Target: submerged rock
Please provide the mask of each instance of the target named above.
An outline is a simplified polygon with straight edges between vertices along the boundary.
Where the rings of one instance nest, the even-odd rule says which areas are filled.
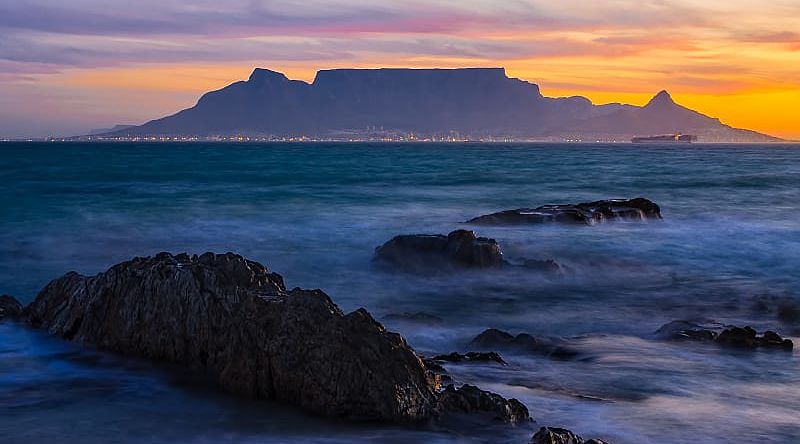
[[[684,340],[713,342],[722,346],[745,349],[768,348],[791,351],[794,343],[789,339],[785,339],[773,331],[766,331],[762,336],[758,336],[757,331],[748,326],[744,327],[729,327],[721,330],[703,326],[687,321],[673,321],[659,328],[656,332],[657,337],[668,340]]]
[[[27,311],[27,322],[65,339],[95,344],[108,350],[178,363],[211,373],[224,389],[241,395],[283,401],[321,415],[359,419],[406,422],[428,418],[438,411],[436,381],[400,335],[388,332],[362,308],[346,315],[320,290],[286,289],[281,276],[270,271],[260,264],[231,253],[219,255],[211,253],[195,256],[162,253],[154,257],[138,258],[117,265],[93,277],[87,277],[73,272],[53,281],[42,290]]]
[[[793,350],[793,342],[789,339],[784,339],[779,335],[772,331],[767,331],[761,336],[757,336],[757,332],[749,326],[743,328],[737,327],[727,328],[717,336],[716,341],[720,345],[737,348],[753,349],[758,348],[771,348],[789,351]]]
[[[531,444],[609,444],[604,441],[596,439],[585,440],[571,431],[563,428],[549,427],[541,427],[533,436],[531,440]]]
[[[576,357],[580,353],[559,343],[559,341],[552,339],[538,339],[527,333],[521,333],[515,336],[503,331],[496,329],[487,329],[472,340],[466,347],[477,350],[492,350],[509,351],[517,353],[528,353],[543,354],[556,359],[571,359]]]
[[[13,319],[17,318],[21,316],[23,312],[23,306],[16,299],[11,296],[7,295],[0,295],[0,320],[5,319],[3,318]]]
[[[497,352],[468,352],[464,354],[454,352],[449,354],[434,356],[431,360],[438,362],[449,362],[453,363],[468,362],[492,362],[504,365],[508,365]]]
[[[466,384],[457,389],[452,385],[448,385],[441,393],[439,398],[438,409],[442,414],[451,413],[481,413],[489,415],[492,419],[510,423],[520,423],[530,419],[528,409],[516,399],[506,399],[497,394],[482,390],[474,386]]]
[[[717,335],[716,331],[709,327],[705,327],[688,321],[676,320],[668,323],[659,328],[655,333],[660,338],[666,340],[683,340],[706,341],[711,341],[715,339]]]
[[[391,313],[382,318],[385,322],[403,322],[412,324],[429,325],[437,325],[442,323],[443,319],[437,316],[422,312],[410,313],[406,312],[404,313]]]
[[[465,230],[456,230],[447,235],[405,235],[397,236],[376,249],[375,258],[407,271],[425,271],[442,267],[449,268],[455,267],[470,268],[493,268],[502,266],[504,262],[500,247],[494,239],[482,237],[477,237],[473,231]]]
[[[642,220],[662,218],[659,206],[655,203],[645,198],[635,198],[633,199],[614,199],[576,204],[556,205],[546,205],[535,208],[523,208],[512,210],[507,210],[470,219],[467,223],[482,225],[514,225],[533,224],[553,222],[559,223],[592,224],[614,219]]]
[[[456,230],[446,236],[440,234],[434,235],[422,234],[397,236],[376,249],[375,260],[392,265],[398,269],[409,272],[423,273],[458,269],[475,268],[485,269],[507,267],[525,268],[541,272],[560,273],[565,269],[553,260],[524,260],[520,263],[511,263],[505,260],[500,246],[495,239],[476,236],[472,230]]]

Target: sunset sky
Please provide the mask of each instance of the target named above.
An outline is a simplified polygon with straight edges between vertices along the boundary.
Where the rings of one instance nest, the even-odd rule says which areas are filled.
[[[729,124],[800,140],[800,1],[796,0],[616,0],[602,1],[560,0],[430,0],[424,1],[338,0],[270,1],[248,0],[124,0],[0,0],[0,137],[26,137],[79,134],[116,124],[136,124],[192,106],[201,93],[247,77],[255,65],[285,72],[289,77],[311,81],[317,69],[344,67],[439,67],[504,66],[509,74],[538,84],[546,96],[584,95],[596,103],[622,102],[642,105],[659,90],[668,89],[677,101]]]

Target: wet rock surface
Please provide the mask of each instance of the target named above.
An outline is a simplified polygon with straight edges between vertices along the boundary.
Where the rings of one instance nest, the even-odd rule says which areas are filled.
[[[487,329],[470,341],[467,347],[474,350],[496,350],[526,354],[543,354],[555,359],[571,359],[575,358],[579,355],[578,351],[570,348],[558,340],[550,338],[538,339],[531,335],[526,333],[521,333],[515,336],[509,333],[496,329]]]
[[[11,296],[7,295],[0,295],[0,320],[7,319],[15,319],[21,316],[23,312],[23,306],[16,299]]]
[[[542,427],[532,436],[530,443],[533,444],[610,444],[606,442],[598,439],[585,440],[571,431],[563,428],[549,427]]]
[[[210,373],[226,391],[248,396],[283,401],[321,415],[358,419],[406,422],[432,417],[438,410],[435,379],[400,335],[388,332],[363,309],[345,315],[323,291],[295,289],[287,292],[281,276],[268,270],[262,265],[234,254],[191,256],[162,253],[154,257],[136,258],[92,277],[71,273],[53,281],[42,290],[27,311],[27,322],[65,339],[94,344],[108,350],[183,364]]]
[[[763,335],[759,336],[756,330],[748,326],[744,327],[712,327],[704,326],[687,321],[673,321],[659,328],[656,332],[657,337],[667,340],[702,341],[712,342],[725,347],[744,349],[755,349],[759,348],[785,350],[789,351],[793,350],[793,341],[783,338],[778,334],[772,331],[765,331]]]
[[[503,256],[500,247],[494,239],[476,236],[474,232],[467,230],[457,230],[446,235],[403,235],[397,236],[376,249],[375,259],[390,264],[402,270],[414,272],[429,271],[444,268],[497,268],[504,264]]]
[[[516,225],[550,223],[593,224],[609,220],[622,219],[633,220],[662,219],[660,208],[656,203],[644,198],[635,198],[633,199],[611,199],[577,204],[553,205],[546,205],[534,208],[523,208],[508,210],[481,216],[471,219],[467,223],[479,225]]]
[[[457,389],[452,385],[448,385],[441,393],[439,398],[438,409],[442,414],[453,413],[473,414],[478,413],[488,416],[492,419],[508,423],[521,423],[530,419],[528,409],[516,399],[506,399],[501,396],[478,388],[474,386],[466,384]]]

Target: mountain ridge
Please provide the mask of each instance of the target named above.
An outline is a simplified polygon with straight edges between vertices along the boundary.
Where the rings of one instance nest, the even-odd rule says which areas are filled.
[[[249,135],[281,137],[294,136],[333,137],[344,134],[355,135],[377,132],[420,135],[455,134],[467,138],[501,137],[510,139],[589,140],[626,140],[633,136],[672,133],[696,134],[702,141],[771,142],[779,139],[753,131],[730,127],[715,119],[677,104],[664,89],[643,106],[616,104],[595,105],[583,96],[545,98],[537,84],[507,76],[504,68],[412,69],[405,68],[339,69],[319,70],[311,83],[290,79],[283,73],[265,68],[255,68],[248,78],[202,95],[195,106],[135,127],[107,133],[105,137]]]

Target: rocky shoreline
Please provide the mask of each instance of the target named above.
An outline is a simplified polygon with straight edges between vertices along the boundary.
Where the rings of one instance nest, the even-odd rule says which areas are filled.
[[[399,334],[388,331],[363,308],[345,314],[323,290],[287,289],[282,276],[255,262],[233,253],[196,255],[161,253],[154,256],[132,258],[92,277],[72,272],[50,282],[26,308],[11,296],[0,296],[0,320],[15,319],[65,340],[88,344],[113,352],[177,364],[211,376],[223,390],[244,397],[278,401],[320,416],[402,424],[439,420],[450,415],[465,415],[503,424],[531,424],[529,409],[517,399],[509,399],[469,384],[453,384],[446,368],[450,365],[510,365],[499,352],[517,355],[534,354],[557,360],[580,359],[582,351],[572,348],[568,340],[486,329],[466,344],[465,350],[422,357]],[[497,240],[476,235],[473,231],[460,229],[445,235],[400,235],[375,249],[374,260],[392,270],[425,274],[445,271],[510,269],[562,274],[570,269],[550,259],[507,260]],[[472,219],[468,223],[479,225],[537,224],[547,222],[591,224],[616,219],[642,220],[662,218],[659,206],[645,198],[625,200],[608,200],[572,205],[552,205],[530,209],[509,210]],[[766,349],[793,351],[793,342],[769,330],[760,335],[752,327],[706,326],[686,321],[674,321],[659,328],[650,339],[705,342],[728,348],[751,350]],[[608,444],[600,439],[586,440],[566,429],[542,426],[531,438],[531,444]],[[443,323],[441,318],[423,313],[395,313],[383,319],[422,325]],[[788,320],[797,314],[784,304],[777,313]]]

